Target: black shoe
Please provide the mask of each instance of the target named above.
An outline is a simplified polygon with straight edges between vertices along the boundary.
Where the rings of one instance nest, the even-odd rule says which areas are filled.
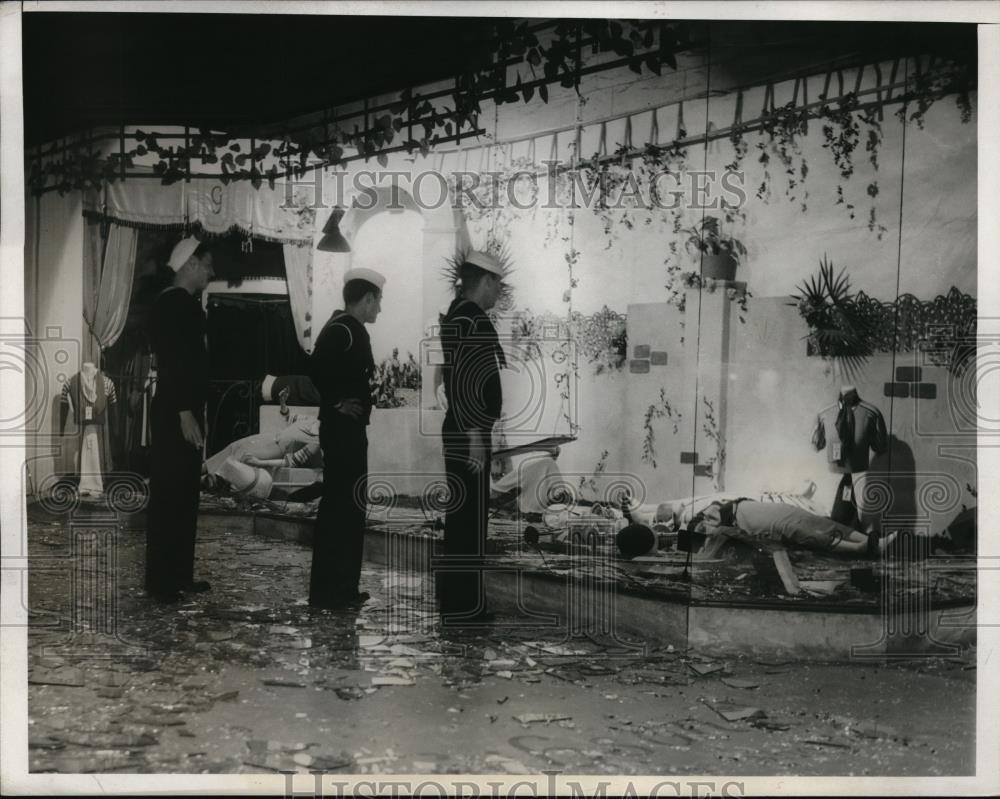
[[[370,599],[370,594],[367,592],[356,592],[353,596],[343,600],[343,606],[350,607],[360,606]]]
[[[181,593],[176,591],[170,592],[159,592],[147,591],[147,596],[155,602],[159,604],[176,604],[182,601],[183,597]]]
[[[351,596],[343,597],[334,599],[329,602],[320,603],[316,602],[310,602],[310,607],[317,609],[334,610],[341,610],[358,607],[368,600],[371,595],[367,592],[358,592]]]
[[[202,580],[203,581],[194,581],[182,587],[182,591],[185,593],[203,593],[211,590],[210,582]]]

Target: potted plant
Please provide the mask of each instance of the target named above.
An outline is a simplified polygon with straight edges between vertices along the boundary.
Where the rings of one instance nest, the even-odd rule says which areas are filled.
[[[818,276],[814,275],[797,286],[797,293],[791,296],[789,305],[796,307],[809,329],[807,340],[808,354],[816,354],[826,357],[849,358],[865,358],[873,353],[873,345],[881,320],[865,313],[866,307],[862,300],[865,295],[852,293],[849,276],[844,268],[835,273],[833,264],[824,253]],[[881,311],[881,303],[874,306]]]
[[[712,216],[706,216],[700,222],[684,231],[687,235],[686,247],[691,254],[701,258],[701,277],[729,281],[733,280],[740,259],[748,253],[745,246],[740,240],[721,234],[719,218]]]

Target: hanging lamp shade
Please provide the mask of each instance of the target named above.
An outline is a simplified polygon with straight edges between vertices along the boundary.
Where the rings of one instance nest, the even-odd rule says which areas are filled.
[[[339,224],[345,213],[341,208],[335,208],[324,226],[323,235],[317,246],[317,250],[328,252],[346,253],[351,251],[350,245],[339,229]]]

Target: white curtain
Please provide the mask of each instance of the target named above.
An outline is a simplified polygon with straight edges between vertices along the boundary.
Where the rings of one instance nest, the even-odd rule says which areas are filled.
[[[84,195],[85,214],[103,216],[141,228],[179,228],[188,223],[200,225],[207,233],[224,234],[234,228],[271,241],[289,241],[312,242],[315,224],[315,211],[311,204],[310,183],[299,190],[287,188],[284,183],[277,183],[273,189],[266,184],[256,189],[245,179],[224,184],[214,179],[202,178],[165,186],[157,180],[141,179],[118,181],[107,186],[103,192],[91,191]]]
[[[103,240],[101,234],[101,223],[91,220],[85,220],[85,226],[83,256],[83,295],[82,309],[86,327],[83,338],[83,362],[99,363],[100,344],[93,331],[100,290],[103,250]]]
[[[305,352],[310,353],[312,348],[312,317],[311,313],[312,297],[312,247],[292,244],[283,244],[283,250],[287,285],[291,310],[299,343]]]
[[[93,335],[102,350],[112,346],[122,333],[127,319],[132,290],[137,244],[137,229],[120,225],[111,225],[105,250],[96,299],[92,292],[85,291],[84,302],[84,316]]]

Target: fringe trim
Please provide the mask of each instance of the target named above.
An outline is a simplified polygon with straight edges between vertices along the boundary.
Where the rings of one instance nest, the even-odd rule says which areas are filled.
[[[183,223],[176,224],[172,223],[155,223],[130,220],[112,216],[95,210],[85,209],[82,214],[87,219],[98,222],[105,222],[135,229],[146,230],[171,231],[182,231],[185,227]]]

